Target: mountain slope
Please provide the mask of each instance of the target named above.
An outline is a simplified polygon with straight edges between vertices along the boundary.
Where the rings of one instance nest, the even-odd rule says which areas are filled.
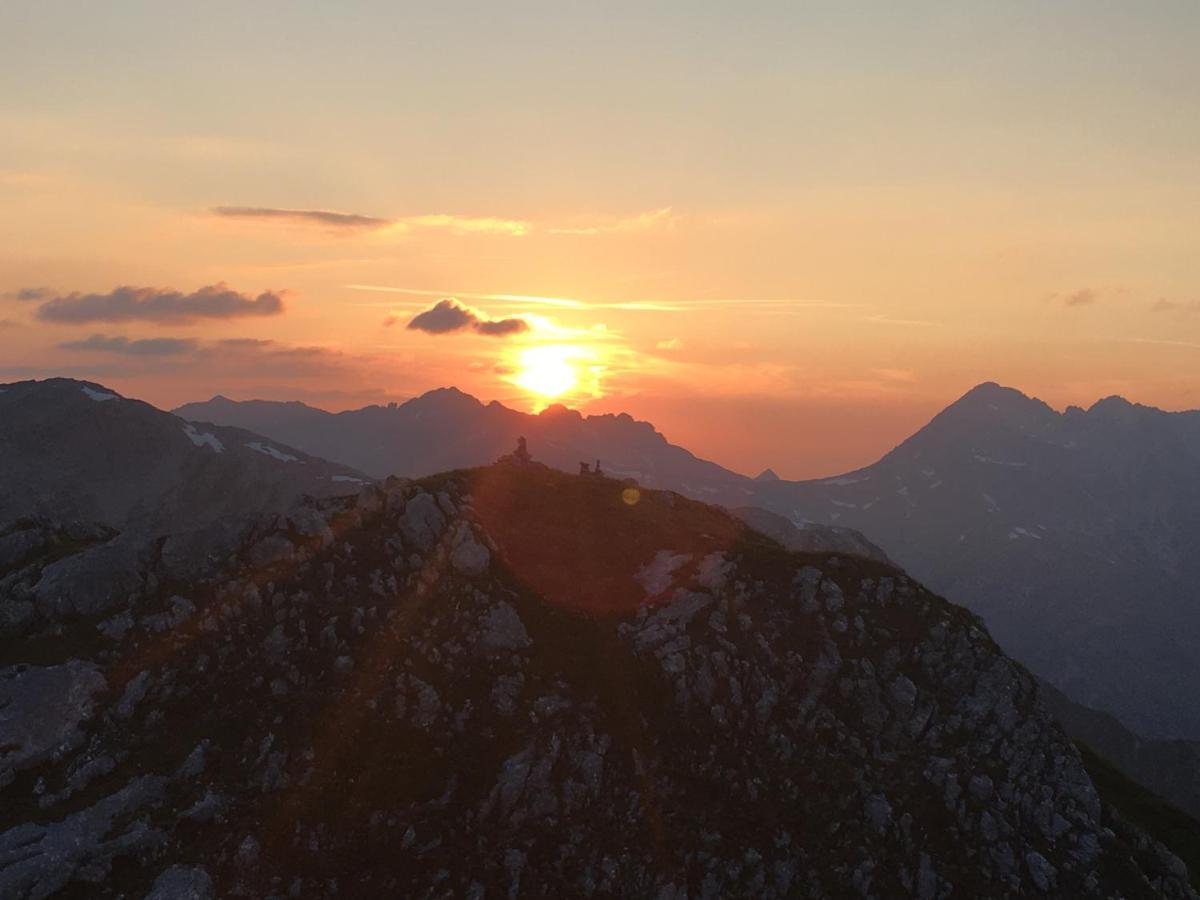
[[[1042,697],[1047,708],[1063,726],[1071,738],[1086,745],[1098,755],[1160,796],[1167,799],[1194,818],[1200,819],[1200,743],[1180,740],[1148,740],[1132,732],[1111,715],[1077,704],[1053,687],[1042,683]]]
[[[1200,413],[1166,413],[1110,397],[1085,411],[1074,407],[1061,414],[1011,389],[981,384],[874,465],[838,478],[796,483],[757,483],[753,503],[792,518],[857,528],[912,573],[981,614],[1004,647],[1078,702],[1111,712],[1150,736],[1200,736],[1200,701],[1193,686],[1200,682],[1200,593]]]
[[[306,529],[269,519],[248,533],[219,576],[140,600],[137,622],[118,645],[83,656],[67,632],[0,676],[7,698],[38,696],[39,729],[21,729],[28,717],[10,717],[0,778],[0,895],[169,895],[187,885],[198,896],[834,896],[967,896],[1192,897],[1181,863],[1138,829],[1107,814],[1074,748],[1041,707],[1033,678],[1002,654],[973,615],[936,597],[890,565],[860,559],[788,553],[722,511],[662,491],[626,494],[620,481],[564,475],[542,466],[497,465],[310,503]]]
[[[0,564],[0,595],[13,599],[0,614],[0,635],[32,625],[35,616],[106,609],[139,588],[134,574],[147,554],[160,559],[164,572],[190,573],[236,535],[241,520],[287,510],[305,495],[334,495],[356,490],[366,479],[358,473],[238,428],[200,427],[96,384],[63,379],[0,385]]]

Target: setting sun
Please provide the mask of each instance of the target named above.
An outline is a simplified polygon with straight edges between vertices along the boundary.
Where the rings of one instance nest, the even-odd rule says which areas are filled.
[[[562,396],[576,387],[579,382],[579,372],[575,362],[587,353],[580,348],[567,345],[547,345],[528,348],[519,353],[516,373],[512,379],[514,383],[544,399],[552,399]]]

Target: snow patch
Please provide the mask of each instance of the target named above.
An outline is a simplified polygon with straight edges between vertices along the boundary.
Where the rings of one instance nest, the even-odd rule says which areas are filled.
[[[1008,534],[1008,538],[1011,540],[1019,539],[1023,537],[1037,540],[1041,540],[1041,535],[1037,534],[1022,527],[1014,527]]]
[[[995,465],[1017,468],[1023,468],[1027,466],[1026,462],[1000,460],[978,454],[974,454],[974,459],[979,462]]]
[[[856,476],[850,475],[836,477],[823,480],[819,483],[825,485],[844,486],[859,483],[870,479],[870,474]]]
[[[189,423],[184,426],[183,431],[196,447],[207,446],[216,453],[221,453],[225,449],[223,443],[213,434],[209,432],[199,433],[193,424]]]
[[[96,390],[85,385],[81,389],[83,393],[91,399],[97,402],[103,402],[111,400],[121,399],[118,394]]]
[[[833,505],[841,508],[852,509],[856,509],[858,508],[857,504],[850,503],[830,498],[830,501]]]
[[[368,482],[352,476],[339,474],[337,475],[329,476],[331,481],[340,482],[349,482],[363,484],[367,484]]]
[[[271,446],[258,442],[251,442],[244,445],[255,451],[269,456],[281,462],[293,462],[298,461],[298,457],[283,452]]]

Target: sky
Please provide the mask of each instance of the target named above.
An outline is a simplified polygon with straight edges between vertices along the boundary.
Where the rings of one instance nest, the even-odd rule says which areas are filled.
[[[587,412],[630,412],[697,454],[751,475],[768,466],[786,478],[834,474],[870,463],[979,381],[999,381],[1061,407],[1115,394],[1168,409],[1200,408],[1200,5],[1193,2],[833,3],[67,3],[8,0],[0,6],[0,381],[65,375],[93,380],[166,408],[211,396],[300,400],[333,410],[407,398],[446,384],[527,411],[559,401]]]

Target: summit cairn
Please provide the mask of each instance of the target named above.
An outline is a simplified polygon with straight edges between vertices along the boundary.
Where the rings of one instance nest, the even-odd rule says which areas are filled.
[[[515,450],[510,454],[504,455],[497,461],[501,463],[523,466],[532,464],[532,457],[528,450],[526,438],[523,435],[517,438],[517,445]]]

